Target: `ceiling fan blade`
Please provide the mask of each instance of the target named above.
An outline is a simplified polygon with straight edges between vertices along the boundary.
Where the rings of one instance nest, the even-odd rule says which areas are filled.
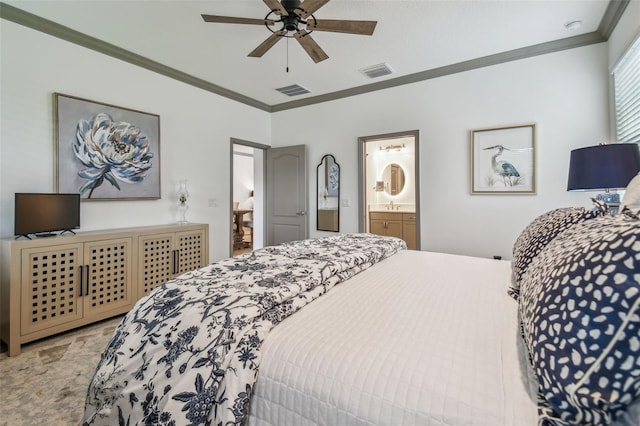
[[[298,8],[293,12],[298,16],[303,19],[305,19],[316,11],[325,4],[329,2],[329,0],[304,0]]]
[[[287,11],[281,4],[278,0],[263,0],[264,3],[269,7],[271,11],[277,15],[285,16],[289,16]]]
[[[202,17],[205,22],[222,23],[238,24],[269,25],[274,25],[276,21],[272,20],[260,19],[246,18],[232,17],[211,15],[201,14]]]
[[[303,30],[300,30],[293,34],[296,39],[315,63],[328,59],[328,56],[313,39],[307,31]]]
[[[307,29],[315,31],[323,31],[354,34],[365,35],[372,35],[378,21],[367,21],[345,20],[312,20],[314,19],[307,21]]]
[[[270,36],[251,52],[247,55],[250,57],[261,57],[272,47],[286,35],[286,30],[281,30],[275,32]]]

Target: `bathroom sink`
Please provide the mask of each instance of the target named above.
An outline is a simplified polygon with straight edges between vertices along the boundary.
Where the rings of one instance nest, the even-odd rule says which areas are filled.
[[[394,205],[392,210],[389,205],[376,205],[374,206],[370,206],[369,212],[392,212],[411,213],[415,213],[415,205]]]

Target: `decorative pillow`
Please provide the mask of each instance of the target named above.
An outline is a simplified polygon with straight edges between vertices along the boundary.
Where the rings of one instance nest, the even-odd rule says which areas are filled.
[[[634,210],[640,209],[640,173],[637,174],[629,183],[626,188],[624,197],[620,207],[620,211],[623,211],[625,207],[629,208],[630,210]]]
[[[512,288],[508,290],[510,295],[517,300],[522,277],[534,257],[551,241],[560,234],[574,225],[583,221],[597,217],[600,213],[593,210],[588,210],[581,207],[566,207],[553,210],[543,214],[532,221],[523,231],[517,239],[514,245],[512,266],[513,274]]]
[[[628,406],[640,397],[640,221],[624,215],[602,217],[575,225],[552,241],[531,263],[522,280],[519,304],[525,342],[538,378],[540,423],[546,425],[594,425],[609,424],[615,419],[622,416]]]

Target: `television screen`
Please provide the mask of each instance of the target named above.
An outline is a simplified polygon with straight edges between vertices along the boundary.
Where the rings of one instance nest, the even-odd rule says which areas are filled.
[[[80,194],[41,193],[15,193],[15,222],[14,235],[21,235],[36,234],[36,236],[51,236],[53,231],[63,231],[75,229],[80,227]]]

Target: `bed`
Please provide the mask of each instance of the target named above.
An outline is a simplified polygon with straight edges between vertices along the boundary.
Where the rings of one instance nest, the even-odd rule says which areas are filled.
[[[519,334],[516,318],[517,305],[506,295],[505,285],[510,279],[510,262],[408,250],[401,252],[355,276],[274,329],[264,344],[263,359],[251,406],[249,425],[522,425],[536,424],[536,408],[524,386],[516,342]]]
[[[537,218],[525,229],[514,246],[514,262],[407,250],[402,240],[368,234],[347,234],[269,247],[193,271],[167,283],[140,301],[121,323],[104,352],[90,386],[85,409],[85,424],[348,425],[499,425],[640,424],[640,221],[631,214],[605,217],[583,209],[559,209]],[[602,334],[576,339],[557,334],[565,342],[551,349],[555,330],[572,331],[562,311],[570,312],[569,321],[581,321],[573,302],[558,302],[565,290],[591,284],[616,301],[600,309],[610,317]],[[575,284],[586,266],[594,282]],[[598,350],[577,361],[579,350]],[[568,361],[553,351],[568,350]],[[602,349],[597,343],[610,336]]]

